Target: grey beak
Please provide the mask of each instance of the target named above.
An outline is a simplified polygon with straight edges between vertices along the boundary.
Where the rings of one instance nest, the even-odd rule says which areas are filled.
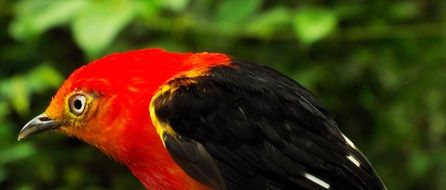
[[[50,130],[58,128],[61,126],[61,123],[50,118],[44,113],[37,116],[28,122],[21,130],[18,136],[18,141],[30,135]]]

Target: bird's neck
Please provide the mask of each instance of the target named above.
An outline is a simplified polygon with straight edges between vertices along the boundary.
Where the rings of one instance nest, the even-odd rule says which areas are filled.
[[[225,64],[229,62],[229,58],[223,54],[202,53],[198,54],[180,54],[166,55],[173,57],[168,62],[164,60],[164,64],[155,65],[155,69],[145,70],[144,75],[134,76],[139,80],[133,80],[132,89],[127,93],[134,93],[128,96],[133,99],[130,111],[131,119],[126,124],[124,135],[128,140],[125,142],[126,148],[121,152],[123,160],[121,160],[143,184],[148,189],[207,189],[206,187],[189,176],[178,166],[164,146],[152,123],[148,110],[151,98],[160,88],[164,84],[172,78],[186,76],[191,78],[209,68],[221,64]],[[147,81],[147,83],[141,82],[142,81]]]
[[[114,54],[96,61],[83,68],[78,70],[72,74],[73,81],[84,84],[86,80],[97,81],[87,83],[89,89],[96,89],[104,93],[110,105],[104,105],[114,109],[103,108],[99,114],[104,118],[93,124],[91,129],[83,134],[72,133],[85,141],[97,147],[115,159],[127,165],[132,172],[143,184],[147,189],[204,189],[202,185],[187,175],[173,160],[164,146],[152,123],[150,116],[149,107],[152,98],[163,84],[176,77],[196,77],[212,67],[229,63],[230,58],[224,54],[206,53],[172,53],[157,49],[148,49],[120,54]]]
[[[186,174],[175,162],[171,157],[163,145],[152,125],[150,123],[143,126],[134,126],[141,129],[133,131],[138,134],[130,134],[134,137],[134,141],[129,146],[126,159],[124,162],[131,171],[139,180],[143,184],[146,189],[205,189],[205,186],[204,186]]]

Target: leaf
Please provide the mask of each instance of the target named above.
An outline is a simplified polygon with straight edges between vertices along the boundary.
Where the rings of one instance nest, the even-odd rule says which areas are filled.
[[[12,37],[17,40],[26,40],[36,36],[55,26],[68,22],[78,11],[82,9],[86,2],[85,0],[67,0],[63,1],[43,0],[25,0],[18,3],[15,8],[15,16],[9,27],[9,32]]]
[[[149,1],[133,1],[132,0],[131,5],[135,13],[138,17],[147,18],[151,18],[155,17],[160,13],[163,6],[168,6],[164,0],[151,0]]]
[[[1,90],[4,95],[8,98],[13,108],[22,116],[27,114],[29,110],[29,107],[30,103],[28,98],[29,96],[29,92],[27,88],[26,87],[25,80],[23,76],[16,76],[4,82],[1,85]]]
[[[189,3],[189,0],[163,0],[162,2],[164,7],[175,12],[180,12],[184,10],[186,10],[185,9]]]
[[[220,5],[218,7],[215,19],[217,23],[224,24],[234,24],[241,23],[244,21],[256,11],[259,9],[263,1],[261,0],[228,0],[224,1],[221,1]]]
[[[411,174],[415,176],[425,176],[429,170],[430,166],[431,168],[432,161],[426,153],[427,152],[423,152],[415,151],[411,154],[411,157],[409,157],[408,168]]]
[[[1,81],[0,86],[0,95],[5,97],[9,101],[16,112],[20,115],[25,115],[29,112],[30,100],[29,98],[32,93],[36,92],[40,92],[49,88],[54,88],[58,86],[62,81],[62,76],[57,71],[50,67],[46,65],[42,65],[35,68],[28,73],[24,75],[18,75],[14,76],[10,79]]]
[[[73,21],[72,26],[74,37],[77,43],[89,57],[95,57],[109,46],[118,34],[134,17],[135,13],[133,4],[129,3],[132,1],[125,1],[113,0],[111,1],[90,1],[90,2]]]
[[[252,33],[266,37],[273,35],[273,33],[279,29],[281,25],[289,24],[289,22],[292,18],[292,17],[289,10],[285,8],[279,7],[278,7],[264,13],[256,18],[247,28]]]
[[[18,160],[31,156],[35,151],[34,147],[30,144],[28,143],[21,143],[14,146],[4,149],[3,148],[0,152],[0,165],[4,165],[4,164]]]
[[[3,120],[9,112],[9,110],[7,102],[3,100],[0,100],[0,122],[3,121]],[[1,133],[2,135],[1,130],[1,128],[0,131],[0,136],[2,136]]]
[[[294,22],[294,30],[296,35],[303,43],[307,44],[311,44],[322,39],[328,35],[336,29],[337,21],[337,17],[335,13],[327,9],[319,8],[305,8],[298,11],[295,17]]]
[[[390,14],[393,18],[401,20],[404,20],[413,19],[420,15],[421,7],[415,2],[409,2],[411,1],[403,2],[405,1],[391,4],[390,9]]]
[[[31,92],[40,92],[49,88],[55,88],[59,86],[62,83],[63,79],[62,75],[57,71],[53,68],[48,65],[44,64],[35,68],[29,73],[26,75],[26,79],[27,89],[28,87]]]

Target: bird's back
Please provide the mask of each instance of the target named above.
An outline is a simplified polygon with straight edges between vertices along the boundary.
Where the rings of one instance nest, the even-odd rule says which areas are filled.
[[[192,77],[181,76],[169,81],[166,85],[174,90],[158,94],[152,101],[156,118],[170,127],[174,132],[163,133],[164,144],[176,162],[189,174],[199,181],[217,188],[238,189],[386,189],[370,164],[363,155],[339,129],[331,114],[311,93],[289,78],[269,68],[232,59],[232,64],[212,67],[204,75]]]

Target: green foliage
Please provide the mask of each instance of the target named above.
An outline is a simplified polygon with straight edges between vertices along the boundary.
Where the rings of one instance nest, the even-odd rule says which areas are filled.
[[[132,19],[135,14],[135,10],[132,4],[126,1],[116,0],[110,1],[90,1],[78,14],[72,21],[72,29],[75,39],[78,44],[88,55],[92,57],[96,56],[106,48],[111,45],[116,36]]]
[[[274,35],[275,32],[279,31],[280,28],[287,25],[290,22],[291,18],[291,11],[283,7],[277,7],[270,10],[265,11],[263,14],[258,16],[250,22],[247,26],[247,30],[252,34],[256,34],[260,37],[264,38],[268,38]]]
[[[166,9],[171,10],[175,12],[180,12],[186,9],[190,1],[188,0],[165,0],[161,2],[163,3],[163,5]]]
[[[60,85],[62,80],[62,76],[55,70],[53,68],[46,65],[42,65],[35,68],[30,71],[30,72],[23,75],[12,76],[12,77],[6,80],[0,81],[0,97],[4,97],[4,100],[9,100],[12,106],[18,114],[23,115],[28,114],[29,110],[30,102],[30,96],[35,92],[41,92],[49,88],[55,88]]]
[[[117,34],[131,21],[135,14],[135,8],[131,1],[120,0],[100,1],[89,1],[85,0],[71,1],[57,1],[45,0],[41,1],[29,0],[24,0],[16,6],[17,8],[16,12],[17,16],[11,25],[10,30],[13,37],[19,40],[25,40],[34,37],[51,28],[61,24],[71,23],[74,37],[79,46],[90,56],[96,56],[112,43]]]
[[[43,0],[39,1],[31,0],[25,0],[21,1],[15,5],[16,11],[15,9],[16,15],[11,23],[10,30],[11,36],[19,40],[26,40],[33,37],[39,35],[49,29],[56,26],[67,22],[80,10],[84,8],[87,1],[82,0],[70,1],[61,1]]]
[[[318,41],[325,37],[332,32],[336,28],[337,20],[336,14],[332,11],[328,9],[314,8],[303,8],[297,12],[294,22],[294,28],[297,36],[302,42],[306,44],[310,44]]]
[[[258,9],[261,4],[261,0],[247,0],[243,1],[235,0],[229,0],[225,1],[222,1],[222,2],[218,7],[216,11],[215,20],[217,23],[225,25],[232,24],[238,24],[245,23],[248,18]]]
[[[111,52],[150,47],[159,47],[179,51],[212,51],[228,53],[236,57],[268,65],[281,71],[301,83],[312,91],[337,115],[340,127],[367,156],[376,168],[389,189],[446,189],[446,88],[446,63],[445,2],[432,0],[391,2],[383,1],[348,2],[337,0],[328,2],[320,1],[227,0],[223,1],[195,0],[28,0],[12,1],[0,0],[0,46],[0,188],[10,189],[141,189],[141,186],[125,167],[118,165],[88,145],[56,134],[49,133],[35,136],[18,143],[15,138],[22,125],[45,109],[55,91],[65,77],[82,64]]]

